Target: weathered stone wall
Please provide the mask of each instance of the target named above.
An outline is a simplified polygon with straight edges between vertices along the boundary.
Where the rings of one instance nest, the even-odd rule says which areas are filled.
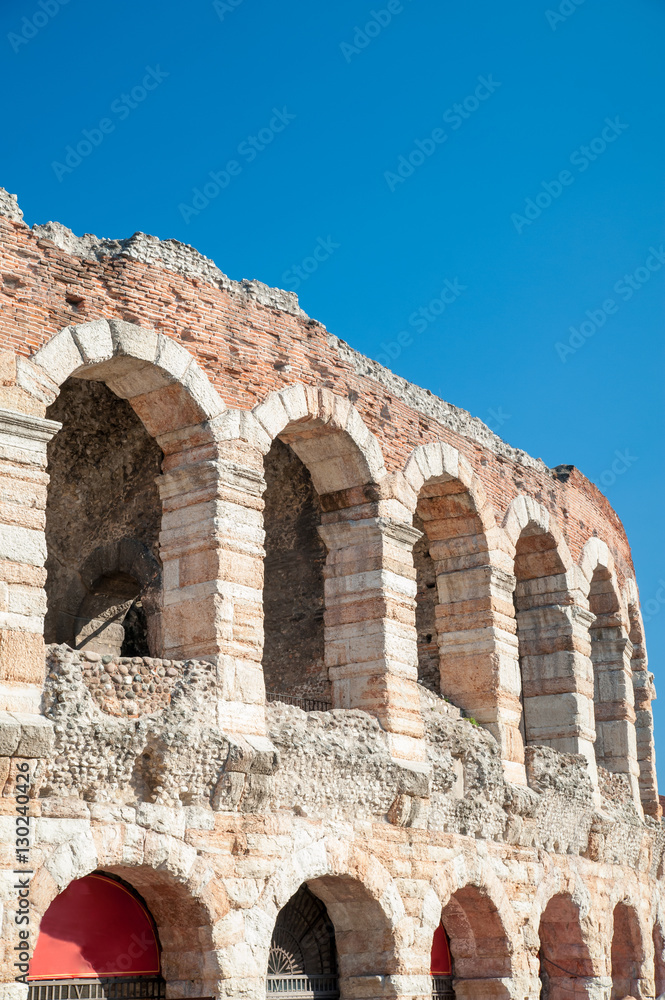
[[[25,1000],[25,987],[14,982],[17,778],[29,774],[31,934],[48,905],[72,880],[98,869],[119,875],[139,891],[156,919],[169,997],[264,998],[268,947],[278,914],[303,883],[324,903],[335,933],[342,1000],[424,1000],[431,997],[430,951],[440,919],[450,937],[457,1000],[537,1000],[544,976],[551,1000],[651,999],[663,977],[665,842],[656,785],[650,704],[654,696],[628,542],[607,501],[575,469],[546,466],[500,441],[480,422],[364,359],[301,313],[294,296],[252,282],[234,283],[190,248],[138,234],[125,242],[77,238],[56,224],[27,229],[15,201],[0,191],[2,273],[0,324],[0,770],[0,963],[6,1000]],[[48,550],[50,585],[62,562],[85,583],[87,606],[113,651],[56,644],[43,656],[44,564]],[[111,618],[134,603],[133,579],[159,623],[151,655],[122,656]],[[265,698],[265,689],[332,700],[333,710],[310,712]],[[46,444],[52,437],[52,479],[47,507]],[[593,749],[602,726],[602,755]]]

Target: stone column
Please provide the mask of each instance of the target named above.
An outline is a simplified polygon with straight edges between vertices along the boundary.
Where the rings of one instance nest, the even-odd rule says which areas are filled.
[[[499,743],[506,777],[513,782],[525,784],[524,751],[520,730],[520,684],[513,598],[516,577],[490,564],[488,550],[480,553],[482,564],[449,571],[450,543],[446,541],[430,541],[430,553],[436,564],[438,597],[436,620],[439,645],[442,693],[492,733]],[[480,555],[470,556],[478,563]],[[455,539],[463,544],[466,538]]]
[[[43,620],[46,609],[45,578],[46,545],[44,532],[47,485],[47,444],[62,425],[55,422],[31,415],[2,409],[0,413],[0,711],[39,714],[45,667]]]
[[[594,750],[593,683],[588,630],[594,615],[578,605],[551,604],[519,611],[518,622],[524,709],[524,727],[527,742],[549,746],[563,753],[583,754],[588,761],[592,780],[597,781]]]
[[[594,674],[594,700],[596,739],[596,759],[598,764],[611,772],[625,774],[628,778],[636,807],[641,812],[641,804],[639,784],[640,774],[637,751],[635,701],[631,660],[633,648],[623,626],[603,623],[599,617],[592,631],[591,652]]]
[[[354,520],[329,521],[318,529],[329,551],[325,569],[325,655],[332,687],[334,707],[363,709],[376,716],[389,735],[393,757],[416,762],[426,760],[422,743],[423,727],[417,685],[417,646],[415,626],[415,602],[416,588],[412,549],[420,533],[409,524],[386,517],[375,516]]]
[[[641,801],[645,813],[658,819],[663,815],[659,800],[655,757],[652,703],[656,696],[654,684],[654,675],[646,669],[637,669],[633,657],[633,686],[635,702],[635,727],[637,758],[639,769],[639,782]]]
[[[237,456],[225,457],[220,445],[194,446],[168,455],[159,481],[163,510],[160,550],[163,566],[163,627],[164,657],[177,659],[198,658],[216,663],[218,670],[218,725],[227,731],[260,735],[265,733],[265,692],[261,663],[263,641],[262,630],[263,544],[264,534],[262,520],[264,482],[260,455],[253,465],[240,463]]]
[[[635,710],[635,728],[640,794],[643,808],[645,813],[659,819],[663,813],[659,800],[655,756],[652,702],[656,697],[653,674],[649,672],[642,622],[634,606],[629,605],[630,637],[633,648],[631,663]]]

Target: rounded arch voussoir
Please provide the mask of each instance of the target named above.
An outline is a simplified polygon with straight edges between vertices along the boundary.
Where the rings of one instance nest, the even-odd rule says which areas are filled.
[[[251,412],[263,432],[262,450],[265,454],[276,437],[280,437],[291,446],[308,468],[318,492],[324,494],[380,482],[386,475],[382,451],[379,444],[349,400],[334,394],[330,389],[299,385],[295,385],[272,393]]]
[[[105,382],[115,394],[128,400],[152,436],[162,443],[170,433],[214,419],[225,411],[225,404],[191,354],[175,340],[153,330],[115,319],[101,319],[64,328],[40,348],[24,366],[30,366],[31,372],[23,371],[25,387],[41,400],[53,401],[66,378],[74,377]]]

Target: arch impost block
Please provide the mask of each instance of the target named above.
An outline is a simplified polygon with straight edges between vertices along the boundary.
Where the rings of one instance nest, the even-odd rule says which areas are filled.
[[[11,410],[0,408],[0,459],[46,468],[46,445],[61,428],[61,424],[55,421]]]
[[[381,517],[373,517],[360,520],[344,520],[319,526],[318,531],[329,550],[386,540],[396,542],[410,551],[417,540],[422,536],[422,532],[407,523]]]

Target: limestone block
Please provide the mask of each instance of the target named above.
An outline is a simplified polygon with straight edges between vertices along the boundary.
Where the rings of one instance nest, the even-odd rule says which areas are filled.
[[[43,637],[41,632],[32,632],[15,629],[0,628],[0,679],[7,681],[19,681],[31,684],[41,685],[44,677],[45,658]]]
[[[50,405],[59,394],[59,386],[44,370],[25,358],[19,356],[16,360],[16,382],[21,391],[38,401],[45,406]],[[37,413],[38,416],[43,416],[43,413]]]
[[[157,350],[157,332],[151,329],[146,329],[124,321],[112,319],[109,323],[113,345],[113,355],[126,356],[147,361],[154,362]]]
[[[89,365],[110,359],[113,355],[113,345],[110,326],[106,320],[102,319],[69,327],[84,362]]]
[[[138,805],[136,813],[136,822],[140,826],[158,833],[168,834],[180,838],[184,837],[187,814],[185,809],[176,809],[154,803],[143,802]]]
[[[24,563],[40,567],[44,565],[46,558],[46,543],[43,531],[14,525],[2,524],[0,528],[0,559],[12,562]]]
[[[53,723],[48,719],[42,716],[22,713],[11,713],[21,726],[21,736],[15,753],[16,757],[31,758],[44,758],[49,756],[52,751],[54,739]]]
[[[42,588],[31,587],[18,584],[10,584],[8,588],[8,610],[15,614],[29,616],[43,616],[46,612],[46,595]]]
[[[193,361],[193,356],[180,344],[175,340],[163,334],[158,334],[156,352],[154,360],[156,365],[178,381],[182,380],[188,368]]]
[[[43,369],[50,378],[59,386],[71,375],[84,365],[84,361],[72,333],[71,327],[66,327],[39,349],[32,359],[33,363]]]
[[[118,378],[111,378],[107,383],[110,389],[119,397],[130,400],[136,396],[144,396],[150,393],[174,384],[174,380],[169,374],[150,362],[136,361],[135,366],[132,370]]]
[[[223,413],[226,407],[224,402],[196,362],[192,361],[182,379],[182,386],[203,414],[203,419],[212,419]]]
[[[8,712],[0,711],[0,756],[4,757],[13,756],[19,744],[21,736],[21,724],[18,718],[14,715]]]
[[[47,483],[42,471],[46,466],[46,445],[61,426],[58,422],[44,419],[30,414],[0,409],[0,459],[17,464],[18,468],[3,468],[3,474],[9,479],[15,479],[15,487],[27,490],[34,488],[37,494]]]

